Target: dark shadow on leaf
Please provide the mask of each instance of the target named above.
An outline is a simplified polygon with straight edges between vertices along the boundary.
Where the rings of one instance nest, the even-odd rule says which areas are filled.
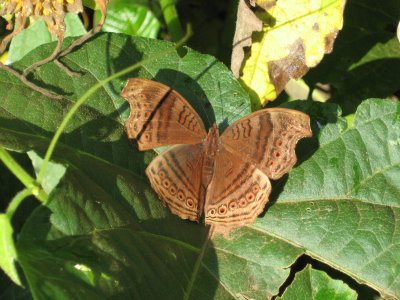
[[[25,270],[29,272],[30,286],[41,299],[49,299],[54,297],[53,290],[57,290],[67,296],[73,293],[76,298],[82,299],[95,296],[101,298],[122,299],[182,299],[192,277],[206,236],[205,226],[179,219],[167,212],[160,214],[161,204],[153,195],[151,200],[145,194],[151,194],[150,190],[144,193],[133,187],[137,197],[135,202],[120,195],[127,194],[122,185],[118,185],[121,190],[114,193],[118,198],[101,191],[105,189],[104,182],[85,174],[78,170],[71,169],[51,195],[47,207],[40,207],[32,216],[22,232],[18,248],[19,258]],[[218,284],[217,257],[210,241],[197,274],[191,294],[194,296],[202,290],[206,290],[208,297],[212,299]],[[155,218],[140,209],[141,204],[152,200],[152,213],[159,216]],[[126,174],[108,173],[106,181],[119,183]],[[125,210],[129,206],[138,211],[132,215],[132,210]],[[53,274],[44,279],[43,274]],[[128,176],[127,181],[133,180]]]
[[[107,67],[107,71],[108,77],[115,73],[121,71],[129,66],[136,64],[143,60],[143,52],[139,51],[134,43],[132,38],[127,38],[118,55],[114,58],[111,57],[110,50],[109,46],[106,47]],[[139,76],[139,70],[141,69],[136,69],[127,74],[124,75],[118,78],[118,82],[122,81],[122,82],[126,83],[127,79],[137,77]],[[108,84],[112,90],[115,94],[119,95],[123,87],[119,86],[114,80]],[[107,45],[110,45],[112,41],[112,36],[110,33],[107,37]]]
[[[385,98],[393,96],[399,88],[400,84],[399,75],[395,72],[385,72],[385,70],[400,70],[400,59],[391,58],[393,59],[380,59],[365,63],[343,74],[341,78],[338,78],[337,82],[333,83],[335,89],[332,95],[331,101],[340,105],[343,109],[343,114],[346,115],[354,112],[358,106],[364,100],[370,98]]]
[[[290,286],[293,282],[297,273],[302,271],[307,265],[311,265],[313,269],[325,272],[328,276],[335,280],[339,280],[344,282],[346,284],[352,289],[356,291],[358,295],[358,299],[362,299],[371,300],[379,298],[379,293],[370,287],[364,284],[360,284],[350,276],[333,268],[332,267],[313,258],[306,254],[301,254],[296,260],[290,267],[290,273],[286,280],[279,289],[279,293],[271,298],[274,300],[278,297],[281,297],[284,293]]]

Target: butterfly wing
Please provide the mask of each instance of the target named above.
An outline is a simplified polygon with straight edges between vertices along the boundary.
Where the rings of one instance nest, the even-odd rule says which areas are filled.
[[[206,136],[206,131],[203,123],[200,117],[187,101],[177,92],[169,87],[158,82],[141,78],[130,78],[127,83],[121,94],[130,104],[131,111],[129,119],[125,122],[125,128],[129,138],[136,138],[140,150],[146,150],[161,146],[175,144],[196,144],[201,142]]]
[[[233,152],[240,153],[247,160],[251,161],[271,179],[278,179],[290,170],[296,162],[295,147],[297,143],[301,138],[311,136],[310,121],[308,115],[301,112],[289,109],[279,108],[272,108],[258,111],[243,118],[234,123],[225,130],[221,137],[222,144]]]
[[[217,153],[215,158],[214,173],[207,191],[205,205],[205,220],[206,224],[210,224],[233,228],[253,223],[257,217],[263,210],[268,199],[271,189],[271,185],[268,178],[253,162],[246,160],[236,152],[232,152],[227,148],[222,146]]]
[[[152,161],[146,170],[146,173],[150,181],[152,187],[156,192],[163,203],[175,214],[184,219],[189,219],[193,221],[198,221],[203,209],[204,194],[201,190],[201,174],[204,150],[202,144],[194,145],[176,145],[163,152]]]

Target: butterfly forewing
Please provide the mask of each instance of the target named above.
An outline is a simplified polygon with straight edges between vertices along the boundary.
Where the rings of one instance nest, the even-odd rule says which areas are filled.
[[[201,143],[206,136],[206,132],[202,120],[191,106],[178,92],[163,84],[150,80],[139,78],[131,78],[127,83],[121,94],[130,103],[131,111],[130,116],[125,125],[128,137],[136,139],[140,150],[146,150],[165,145],[180,144],[194,144]]]
[[[263,210],[268,199],[271,189],[270,182],[268,178],[255,164],[248,160],[244,160],[238,153],[235,153],[222,146],[217,153],[215,158],[214,173],[210,185],[208,186],[205,204],[205,222],[208,224],[218,225],[228,227],[237,227],[252,223]]]
[[[152,187],[157,193],[161,201],[175,214],[184,219],[189,219],[197,222],[202,212],[203,204],[204,199],[200,196],[201,192],[201,173],[204,150],[202,144],[194,145],[178,145],[174,146],[157,156],[150,164],[146,170],[146,173],[150,181]]]
[[[299,139],[304,137],[311,136],[310,121],[307,115],[298,111],[281,108],[274,108],[270,109],[261,110],[241,119],[234,123],[225,130],[221,137],[222,144],[233,152],[243,155],[252,162],[271,179],[277,179],[289,171],[296,162],[295,147]]]

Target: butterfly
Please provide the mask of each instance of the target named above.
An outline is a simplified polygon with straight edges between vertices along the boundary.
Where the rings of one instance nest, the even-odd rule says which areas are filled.
[[[310,121],[307,115],[299,111],[282,108],[273,108],[256,111],[231,124],[220,136],[216,123],[207,132],[200,117],[188,102],[176,91],[162,83],[141,78],[130,78],[120,95],[130,103],[131,113],[125,124],[125,129],[129,138],[136,139],[139,150],[143,151],[166,145],[174,145],[157,156],[146,169],[146,174],[152,187],[162,202],[173,213],[184,219],[198,221],[204,211],[205,223],[213,225],[233,228],[252,223],[263,210],[268,201],[271,190],[270,179],[278,179],[290,170],[296,162],[295,147],[300,138],[311,136]]]

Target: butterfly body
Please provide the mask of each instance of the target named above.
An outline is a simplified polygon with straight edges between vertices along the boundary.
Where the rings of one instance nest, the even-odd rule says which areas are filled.
[[[131,108],[131,115],[125,125],[129,137],[137,139],[140,151],[166,145],[174,145],[156,157],[145,170],[151,185],[163,203],[175,214],[184,219],[198,221],[204,211],[205,223],[232,228],[252,223],[263,210],[270,194],[271,186],[269,178],[277,179],[290,170],[296,161],[294,149],[297,142],[300,138],[311,135],[308,116],[300,112],[282,108],[266,109],[251,114],[235,122],[220,135],[216,123],[207,132],[201,119],[191,106],[179,93],[160,83],[140,78],[129,79],[121,95],[129,101]]]
[[[202,186],[205,190],[207,188],[212,178],[214,171],[214,167],[215,157],[219,149],[220,140],[219,139],[219,132],[216,124],[214,124],[209,130],[208,134],[206,138],[203,143],[204,154],[203,158],[202,177]]]

